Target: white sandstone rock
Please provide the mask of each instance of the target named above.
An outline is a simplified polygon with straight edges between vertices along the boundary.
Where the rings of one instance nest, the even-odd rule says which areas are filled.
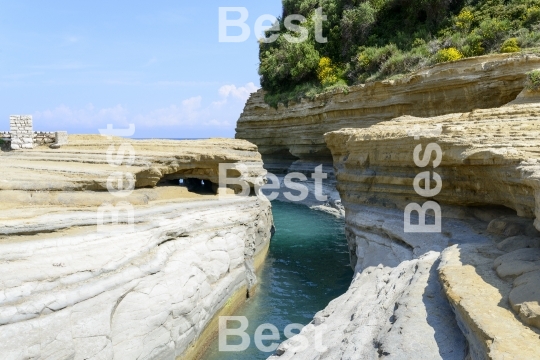
[[[47,216],[14,220],[0,228],[1,234],[8,234],[10,229],[23,229],[15,223],[24,223],[28,229],[41,229],[49,222],[58,235],[42,238],[31,235],[7,238],[0,246],[0,352],[3,359],[47,358],[102,359],[175,359],[196,339],[214,315],[236,291],[253,282],[252,258],[244,257],[245,248],[252,248],[251,257],[264,250],[269,241],[272,222],[269,204],[250,197],[223,201],[215,200],[158,205],[136,211],[137,224],[133,233],[97,233],[86,228],[97,218],[93,212],[79,214],[75,233],[66,229],[75,223],[70,213],[56,213],[65,219],[60,228]]]

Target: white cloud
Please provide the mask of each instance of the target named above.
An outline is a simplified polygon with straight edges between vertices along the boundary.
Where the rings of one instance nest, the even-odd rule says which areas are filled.
[[[134,119],[135,124],[146,127],[162,127],[179,126],[192,127],[199,125],[199,121],[204,115],[207,110],[202,108],[202,96],[197,96],[182,101],[180,106],[174,105],[164,108],[157,109],[145,114],[140,114],[135,116]]]
[[[220,88],[219,92],[221,96],[226,98],[232,96],[245,102],[249,97],[250,94],[258,90],[254,83],[250,82],[244,86],[238,88],[234,85],[225,85]]]
[[[234,85],[225,85],[221,87],[218,91],[222,99],[213,103],[213,105],[218,106],[222,106],[228,102],[229,98],[233,98],[242,102],[246,102],[249,97],[251,93],[256,92],[258,89],[253,82],[249,82],[245,86],[237,87],[233,84]]]
[[[198,97],[193,97],[182,101],[182,106],[183,106],[187,109],[193,110],[197,109],[201,107],[202,97],[200,96],[196,96]]]
[[[196,96],[183,100],[176,104],[142,113],[133,114],[120,104],[112,107],[99,109],[91,104],[79,109],[74,109],[62,104],[55,108],[36,112],[34,116],[36,124],[47,124],[47,128],[54,127],[58,129],[98,129],[102,126],[111,123],[121,127],[133,122],[138,128],[147,129],[174,128],[174,132],[190,129],[194,130],[219,129],[232,134],[239,114],[245,102],[253,91],[257,91],[257,87],[253,83],[249,83],[244,86],[226,85],[219,88],[218,93],[220,100],[212,102],[205,107],[202,96]]]

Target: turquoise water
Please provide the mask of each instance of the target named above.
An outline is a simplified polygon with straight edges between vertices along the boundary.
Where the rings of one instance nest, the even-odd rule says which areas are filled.
[[[273,212],[276,232],[271,242],[269,254],[259,275],[259,286],[255,297],[249,300],[235,316],[247,316],[250,325],[246,331],[251,337],[251,346],[243,352],[219,352],[217,339],[212,345],[203,359],[208,360],[218,360],[265,359],[272,354],[259,351],[254,344],[253,335],[258,326],[265,323],[273,324],[279,329],[281,337],[279,343],[286,339],[283,333],[284,328],[291,323],[308,324],[316,312],[323,309],[333,299],[344,293],[349,287],[353,273],[350,267],[343,220],[321,212],[311,210],[305,206],[288,203],[273,202]],[[241,340],[237,337],[230,337],[227,344],[238,344]],[[240,324],[230,321],[229,328],[236,328]],[[271,341],[265,341],[264,345],[270,345]]]

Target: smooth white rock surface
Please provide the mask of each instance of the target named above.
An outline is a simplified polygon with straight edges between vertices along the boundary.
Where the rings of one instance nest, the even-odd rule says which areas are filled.
[[[70,211],[3,221],[0,227],[0,274],[0,354],[2,359],[175,359],[196,339],[214,315],[238,289],[254,284],[253,257],[267,246],[273,224],[269,203],[252,197],[154,205],[135,209],[135,232],[127,234],[123,231],[99,233],[95,229],[96,213],[91,211]]]

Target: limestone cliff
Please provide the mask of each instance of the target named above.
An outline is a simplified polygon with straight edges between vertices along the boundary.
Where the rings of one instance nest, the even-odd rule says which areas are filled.
[[[402,108],[401,116],[381,122],[380,117],[393,111],[393,106],[375,100],[371,105],[381,113],[372,121],[329,132],[324,138],[332,154],[337,186],[346,214],[346,231],[352,265],[357,272],[348,292],[331,302],[301,333],[312,346],[304,347],[297,336],[280,345],[276,359],[540,359],[540,176],[540,94],[523,89],[525,73],[531,64],[519,57],[512,67],[507,62],[499,63],[494,69],[512,69],[514,76],[507,72],[510,87],[502,90],[496,76],[491,84],[486,76],[497,72],[480,67],[467,73],[462,66],[467,62],[446,65],[448,79],[438,78],[441,89],[426,93],[426,109],[412,111]],[[442,210],[442,230],[437,233],[405,233],[404,208],[411,203],[421,203],[435,201]],[[449,92],[460,70],[475,85],[470,88],[486,92],[481,96],[463,96],[463,105],[455,104]],[[426,171],[439,174],[442,185],[439,191],[427,197],[420,196],[414,188],[416,175]],[[414,150],[420,145],[420,160],[429,143],[438,145],[443,156],[426,156],[427,168],[414,161]],[[402,103],[414,102],[419,84],[412,82],[410,99],[404,94]],[[327,348],[322,353],[314,346],[321,329],[324,333],[323,343]],[[417,112],[450,113],[445,115],[419,117]],[[416,186],[433,189],[438,182],[421,182]],[[327,104],[335,104],[346,95],[334,95]],[[512,95],[500,96],[515,85]],[[483,64],[488,64],[494,58],[486,57]],[[391,95],[394,88],[388,84],[387,91]],[[300,149],[293,141],[289,148]],[[471,105],[471,111],[460,110]],[[468,91],[463,82],[461,90]],[[490,92],[494,99],[486,99]],[[428,216],[428,223],[435,220]]]
[[[406,116],[364,129],[344,129],[326,134],[326,139],[333,152],[340,192],[344,202],[351,204],[379,204],[403,208],[406,203],[422,201],[422,197],[416,193],[413,187],[413,181],[417,173],[434,168],[420,168],[413,162],[413,150],[420,144],[424,150],[429,143],[437,143],[443,151],[441,162],[435,171],[443,178],[441,192],[432,199],[445,204],[472,206],[499,205],[511,208],[520,216],[533,219],[540,216],[540,164],[538,160],[540,152],[540,103],[519,105],[511,105],[503,107],[429,118],[418,118]],[[441,128],[440,135],[421,136],[420,140],[415,139],[415,133],[424,131],[429,132]],[[540,231],[540,223],[537,218],[536,225]]]
[[[349,93],[329,93],[320,95],[313,101],[304,100],[300,103],[294,103],[274,109],[264,102],[264,92],[261,90],[251,96],[238,122],[236,137],[247,140],[257,145],[264,159],[266,168],[275,172],[286,169],[294,160],[300,160],[331,164],[332,158],[324,139],[324,133],[345,128],[363,128],[404,115],[427,117],[497,107],[512,101],[522,90],[526,72],[540,67],[540,57],[533,55],[510,55],[500,54],[465,59],[455,62],[436,65],[396,80],[389,80],[351,87]]]
[[[374,258],[386,265],[394,266],[404,259],[414,259],[429,250],[443,251],[440,275],[444,290],[456,314],[458,324],[467,338],[472,359],[493,358],[537,358],[540,347],[538,326],[540,293],[536,291],[540,278],[536,272],[540,254],[530,249],[540,246],[540,234],[533,226],[539,227],[538,217],[540,164],[538,160],[540,147],[540,97],[537,93],[536,101],[514,102],[504,107],[430,118],[403,117],[364,129],[345,129],[327,134],[326,139],[333,152],[340,194],[347,210],[348,236],[353,258],[358,261],[357,271],[374,264]],[[389,217],[377,223],[371,221],[367,207],[376,206],[384,212],[403,208],[412,201],[421,203],[431,199],[442,205],[442,214],[445,218],[442,234],[403,234],[403,213],[399,210],[393,227],[388,225]],[[423,170],[413,162],[413,151],[420,143],[425,150],[428,143],[436,143],[443,149],[440,164],[435,170],[442,178],[441,192],[429,199],[422,198],[413,190],[414,177]],[[471,230],[464,225],[456,226],[459,221],[474,225]],[[523,322],[514,320],[513,309]],[[414,138],[423,131],[427,135]]]
[[[84,136],[71,136],[69,145],[57,150],[40,147],[29,151],[0,153],[0,169],[4,175],[0,185],[0,352],[2,359],[172,359],[193,350],[192,346],[221,309],[232,308],[256,284],[255,268],[264,256],[271,236],[272,220],[270,204],[255,197],[235,197],[223,200],[208,191],[192,192],[178,185],[178,177],[216,181],[218,162],[250,163],[242,175],[246,179],[265,174],[256,147],[244,141],[220,140],[192,141],[134,141]],[[121,224],[103,229],[97,226],[98,208],[104,202],[122,205],[121,201],[133,204],[133,229]],[[105,191],[107,176],[119,170],[134,174],[137,186],[130,195],[119,199]],[[116,150],[121,143],[134,145],[135,159],[133,166],[115,167],[108,162],[106,152],[112,143]]]

